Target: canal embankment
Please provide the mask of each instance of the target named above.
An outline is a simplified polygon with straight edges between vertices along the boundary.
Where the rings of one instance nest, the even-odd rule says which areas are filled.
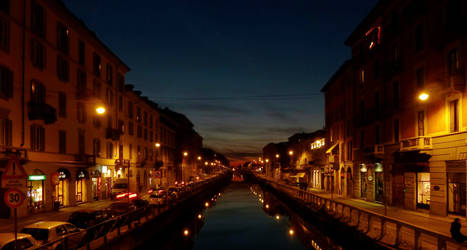
[[[467,249],[467,244],[457,242],[445,234],[434,232],[429,229],[429,219],[427,225],[417,225],[406,222],[396,217],[391,217],[329,197],[325,195],[303,190],[259,176],[253,175],[249,175],[263,186],[276,193],[289,204],[296,206],[296,209],[301,211],[306,220],[310,220],[323,225],[323,230],[330,230],[335,234],[351,235],[357,239],[362,240],[362,243],[374,244],[379,247],[405,249]],[[345,242],[341,242],[338,239],[339,244],[346,246]]]

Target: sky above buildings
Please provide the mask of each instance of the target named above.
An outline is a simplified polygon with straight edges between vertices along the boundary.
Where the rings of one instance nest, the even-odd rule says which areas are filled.
[[[319,90],[344,61],[350,57],[350,49],[343,44],[346,38],[376,4],[377,0],[343,0],[327,1],[305,0],[171,0],[167,1],[157,0],[64,0],[67,6],[93,30],[132,70],[127,75],[127,82],[135,85],[137,89],[160,105],[184,114],[195,124],[195,129],[204,139],[204,145],[223,153],[233,160],[259,156],[263,146],[270,142],[286,141],[288,137],[297,132],[311,132],[324,127],[324,99]]]

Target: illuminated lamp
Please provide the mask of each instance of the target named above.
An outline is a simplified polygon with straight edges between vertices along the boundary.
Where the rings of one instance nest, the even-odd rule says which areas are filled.
[[[41,180],[41,181],[46,179],[46,176],[44,175],[30,175],[29,177],[28,175],[28,180],[31,181],[37,181]]]
[[[425,92],[423,92],[419,94],[419,97],[418,95],[419,100],[424,101],[428,100],[429,96],[429,94]]]

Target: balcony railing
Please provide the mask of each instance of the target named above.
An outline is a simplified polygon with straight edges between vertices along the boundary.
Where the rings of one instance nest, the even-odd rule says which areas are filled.
[[[421,136],[421,137],[408,138],[408,139],[401,140],[401,146],[400,150],[403,151],[422,150],[427,150],[432,149],[432,138],[430,137]]]
[[[121,131],[118,129],[111,128],[107,128],[106,131],[106,139],[110,139],[116,141],[120,139]]]
[[[29,102],[28,105],[28,111],[29,109],[28,116],[29,120],[43,120],[45,124],[50,124],[54,123],[57,119],[56,109],[49,105],[45,103],[41,103]]]

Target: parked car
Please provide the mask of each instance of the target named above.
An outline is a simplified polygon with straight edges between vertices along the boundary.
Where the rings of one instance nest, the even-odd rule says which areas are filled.
[[[115,202],[110,205],[107,209],[108,212],[113,216],[119,216],[129,212],[134,211],[136,207],[135,206],[133,203],[129,203],[126,201],[118,201],[120,202]]]
[[[30,234],[18,233],[17,236],[17,243],[18,249],[36,249],[40,247],[40,243],[31,236]],[[15,250],[14,234],[15,233],[0,233],[0,249],[3,250]]]
[[[79,228],[67,222],[53,221],[41,221],[25,226],[21,231],[21,233],[29,234],[41,244],[51,244],[48,246],[54,249],[73,249],[81,247],[81,241],[84,235],[85,230]]]
[[[82,209],[84,210],[79,210],[72,213],[69,218],[68,221],[69,222],[76,226],[80,228],[86,229],[87,228],[95,225],[107,220],[111,218],[111,214],[108,211],[102,210]]]
[[[159,206],[165,205],[167,202],[167,193],[165,190],[161,189],[160,189],[152,192],[149,197],[149,204]]]

